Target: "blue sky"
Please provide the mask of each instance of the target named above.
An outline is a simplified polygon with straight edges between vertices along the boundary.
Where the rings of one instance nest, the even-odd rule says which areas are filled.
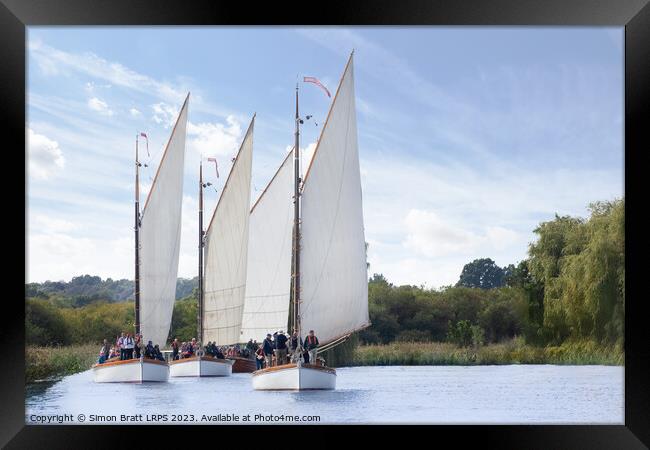
[[[316,76],[334,93],[350,50],[355,49],[355,78],[365,227],[371,273],[383,273],[390,281],[438,287],[456,282],[464,264],[476,258],[490,257],[502,266],[524,259],[536,225],[557,213],[586,216],[588,202],[618,198],[623,196],[623,28],[469,27],[325,27],[303,28],[241,27],[29,27],[28,32],[27,134],[28,144],[28,277],[29,281],[60,280],[87,273],[114,278],[132,278],[133,243],[132,218],[134,135],[141,130],[149,133],[151,157],[143,178],[143,200],[183,99],[190,92],[182,236],[179,277],[196,276],[197,174],[200,155],[217,157],[222,177],[210,180],[220,189],[252,114],[256,112],[252,203],[263,189],[292,143],[294,88],[298,76]],[[317,88],[309,84],[301,90],[301,110],[322,124],[331,101]],[[321,128],[307,122],[302,139],[307,159],[312,151]],[[206,207],[211,213],[219,194],[207,191]]]

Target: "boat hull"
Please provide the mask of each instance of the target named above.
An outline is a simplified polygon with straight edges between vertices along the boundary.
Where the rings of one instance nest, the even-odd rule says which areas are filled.
[[[230,376],[232,372],[233,361],[213,358],[209,357],[194,357],[176,360],[169,363],[170,367],[170,377],[202,377],[225,376]]]
[[[229,360],[233,360],[234,362],[232,369],[232,373],[252,373],[257,369],[255,360],[241,357],[230,357]]]
[[[332,390],[336,388],[336,371],[331,368],[306,364],[299,366],[295,364],[287,364],[257,371],[252,374],[252,381],[254,390]]]
[[[155,382],[167,382],[169,375],[169,365],[165,362],[154,360],[142,360],[134,359],[130,360],[108,362],[101,364],[95,364],[92,369],[95,382],[103,383],[110,382],[123,382],[132,383]]]

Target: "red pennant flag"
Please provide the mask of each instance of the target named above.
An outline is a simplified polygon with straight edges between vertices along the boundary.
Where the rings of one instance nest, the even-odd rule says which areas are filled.
[[[142,132],[141,131],[140,136],[141,136],[145,138],[146,142],[146,149],[148,157],[150,157],[149,151],[148,148],[148,137],[146,133]]]
[[[216,158],[210,158],[206,159],[210,162],[214,162],[215,163],[215,167],[216,173],[217,178],[219,178],[218,166]]]
[[[303,81],[315,84],[323,89],[327,95],[327,96],[331,98],[331,95],[327,88],[316,78],[314,77],[304,77]]]

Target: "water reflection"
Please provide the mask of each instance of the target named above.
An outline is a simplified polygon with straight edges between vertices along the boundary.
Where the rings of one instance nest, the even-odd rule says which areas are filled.
[[[417,367],[363,367],[338,369],[337,390],[292,392],[253,391],[250,374],[237,374],[224,378],[171,378],[168,383],[124,384],[94,384],[90,371],[67,377],[58,382],[31,384],[26,389],[26,416],[29,421],[30,414],[96,414],[100,415],[171,414],[192,414],[199,420],[202,415],[251,415],[252,422],[255,415],[319,415],[321,423],[394,423],[407,422],[430,423],[623,423],[623,368],[600,366],[476,366],[470,367],[421,366]]]

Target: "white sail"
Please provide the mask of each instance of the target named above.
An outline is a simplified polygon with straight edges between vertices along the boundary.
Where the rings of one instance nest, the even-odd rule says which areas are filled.
[[[301,326],[303,336],[312,328],[322,345],[369,325],[367,290],[367,271],[362,206],[362,198],[357,140],[353,63],[351,55],[345,70],[309,167],[305,176],[301,204],[301,280]]]
[[[239,342],[243,311],[246,279],[251,178],[254,117],[253,117],[223,189],[210,224],[206,230],[205,247],[203,329],[203,342],[212,341],[219,345],[233,344]]]
[[[148,340],[163,347],[166,343],[169,331],[175,298],[181,231],[182,196],[185,150],[186,129],[189,94],[188,94],[171,134],[141,215],[140,242],[140,306],[141,332],[145,345]]]
[[[289,152],[282,164],[250,212],[248,264],[246,294],[242,325],[242,342],[254,339],[260,342],[265,338],[266,334],[287,328],[290,297],[291,278],[291,262],[293,211],[293,196],[294,182],[292,152]]]

